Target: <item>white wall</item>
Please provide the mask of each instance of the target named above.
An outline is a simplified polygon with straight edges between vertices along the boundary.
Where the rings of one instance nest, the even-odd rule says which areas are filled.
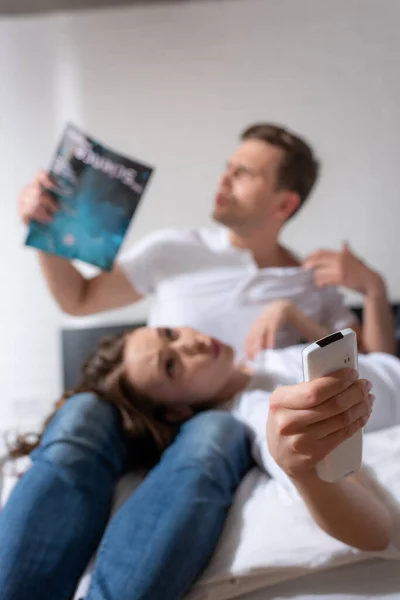
[[[288,226],[284,239],[304,254],[322,245],[336,247],[346,238],[352,241],[355,249],[388,277],[392,297],[400,299],[400,272],[398,262],[400,136],[399,131],[400,57],[400,3],[396,0],[219,0],[207,2],[144,7],[24,19],[0,19],[0,329],[3,341],[0,347],[0,395],[5,422],[12,423],[24,416],[28,421],[30,408],[45,410],[61,387],[57,329],[66,321],[55,308],[40,277],[33,251],[22,248],[23,230],[16,217],[16,195],[38,166],[46,166],[64,122],[71,119],[95,136],[125,152],[156,165],[158,170],[128,237],[130,244],[152,229],[165,226],[207,223],[217,178],[240,128],[257,119],[281,122],[304,134],[315,145],[324,163],[323,177],[306,209]],[[145,314],[145,306],[100,317],[109,320],[132,319]]]

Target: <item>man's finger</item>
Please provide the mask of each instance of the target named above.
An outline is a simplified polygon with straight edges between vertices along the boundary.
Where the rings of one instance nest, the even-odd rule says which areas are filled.
[[[40,200],[40,204],[50,215],[54,215],[57,212],[59,208],[57,203],[54,198],[53,199],[51,195],[44,192],[44,193],[41,194]]]
[[[35,182],[41,186],[52,188],[54,184],[52,180],[47,172],[43,170],[38,170],[35,175]]]
[[[304,266],[309,269],[314,270],[314,271],[323,269],[330,268],[335,264],[337,260],[336,256],[330,256],[319,260],[307,261]]]
[[[336,252],[326,250],[322,250],[312,254],[304,260],[303,266],[307,268],[312,268],[312,269],[327,263],[329,264],[333,261],[331,260],[336,256]]]
[[[312,258],[318,259],[327,255],[331,254],[333,252],[330,250],[325,248],[321,248],[321,249],[315,251],[311,253],[310,254],[307,258],[307,259]]]
[[[352,253],[349,242],[347,240],[343,242],[342,247],[342,252],[345,253]]]
[[[314,281],[317,287],[323,287],[327,285],[333,285],[338,283],[338,274],[336,269],[324,267],[325,268],[316,269],[314,275]]]
[[[40,206],[34,211],[33,218],[33,219],[39,222],[44,224],[49,223],[53,220],[53,217],[41,206]]]

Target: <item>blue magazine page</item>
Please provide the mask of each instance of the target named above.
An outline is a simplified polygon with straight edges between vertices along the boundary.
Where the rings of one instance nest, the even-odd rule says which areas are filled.
[[[103,270],[110,271],[132,218],[137,208],[154,169],[117,153],[87,136],[70,123],[66,128],[52,163],[49,174],[55,186],[50,191],[60,207],[50,225],[32,221],[25,244],[49,253],[70,259],[78,259],[96,266]]]

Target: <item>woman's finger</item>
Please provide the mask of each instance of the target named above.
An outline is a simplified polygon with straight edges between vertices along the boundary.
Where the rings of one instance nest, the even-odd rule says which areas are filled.
[[[372,388],[370,382],[364,379],[359,379],[350,387],[322,403],[312,408],[308,408],[300,411],[295,411],[292,416],[293,420],[292,431],[298,431],[317,423],[319,423],[343,413],[360,402],[363,397],[366,397]]]
[[[346,368],[336,372],[309,382],[305,382],[290,386],[283,386],[276,389],[271,396],[270,401],[271,410],[278,410],[282,408],[289,408],[295,410],[304,410],[310,408],[314,408],[344,391],[352,385],[358,378],[358,372],[353,369]]]
[[[252,358],[252,354],[251,345],[248,339],[247,338],[245,345],[245,354],[246,358],[251,360]]]
[[[248,340],[246,340],[245,347],[245,356],[246,358],[251,360],[252,358],[251,346]]]
[[[250,332],[249,336],[247,337],[246,346],[246,354],[249,359],[253,360],[255,356],[256,348],[257,337],[255,333],[254,332]]]
[[[365,426],[369,419],[370,415],[366,414],[355,421],[352,424],[332,433],[321,440],[320,441],[320,456],[319,460],[321,460],[327,456],[331,452],[344,441],[352,436]]]
[[[258,335],[256,341],[256,352],[260,352],[259,351],[267,348],[268,338],[268,330],[267,328],[263,328],[263,329]]]
[[[276,340],[278,328],[274,325],[271,325],[266,332],[265,336],[266,338],[265,344],[267,344],[263,347],[270,348],[275,348],[276,346]]]
[[[254,337],[253,344],[253,357],[255,357],[262,348],[263,350],[263,332],[259,333]]]
[[[310,426],[306,431],[317,439],[322,439],[336,432],[350,427],[354,422],[363,417],[369,415],[372,409],[372,403],[368,396],[360,398],[360,401],[349,408],[345,411],[328,419],[321,421]]]

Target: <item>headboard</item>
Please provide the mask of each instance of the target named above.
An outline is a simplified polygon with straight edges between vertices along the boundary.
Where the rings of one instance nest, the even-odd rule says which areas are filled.
[[[78,385],[82,366],[90,354],[101,339],[108,336],[120,333],[145,325],[146,324],[141,322],[130,324],[120,324],[87,328],[62,329],[61,333],[63,386],[64,390],[70,390]]]
[[[131,324],[123,324],[86,328],[63,329],[61,333],[63,373],[63,382],[64,390],[69,390],[74,388],[79,383],[81,367],[98,342],[104,337],[133,329],[145,325],[142,321]],[[392,304],[393,310],[396,317],[398,345],[398,356],[400,356],[400,304]],[[350,307],[362,322],[362,308],[358,306]]]

